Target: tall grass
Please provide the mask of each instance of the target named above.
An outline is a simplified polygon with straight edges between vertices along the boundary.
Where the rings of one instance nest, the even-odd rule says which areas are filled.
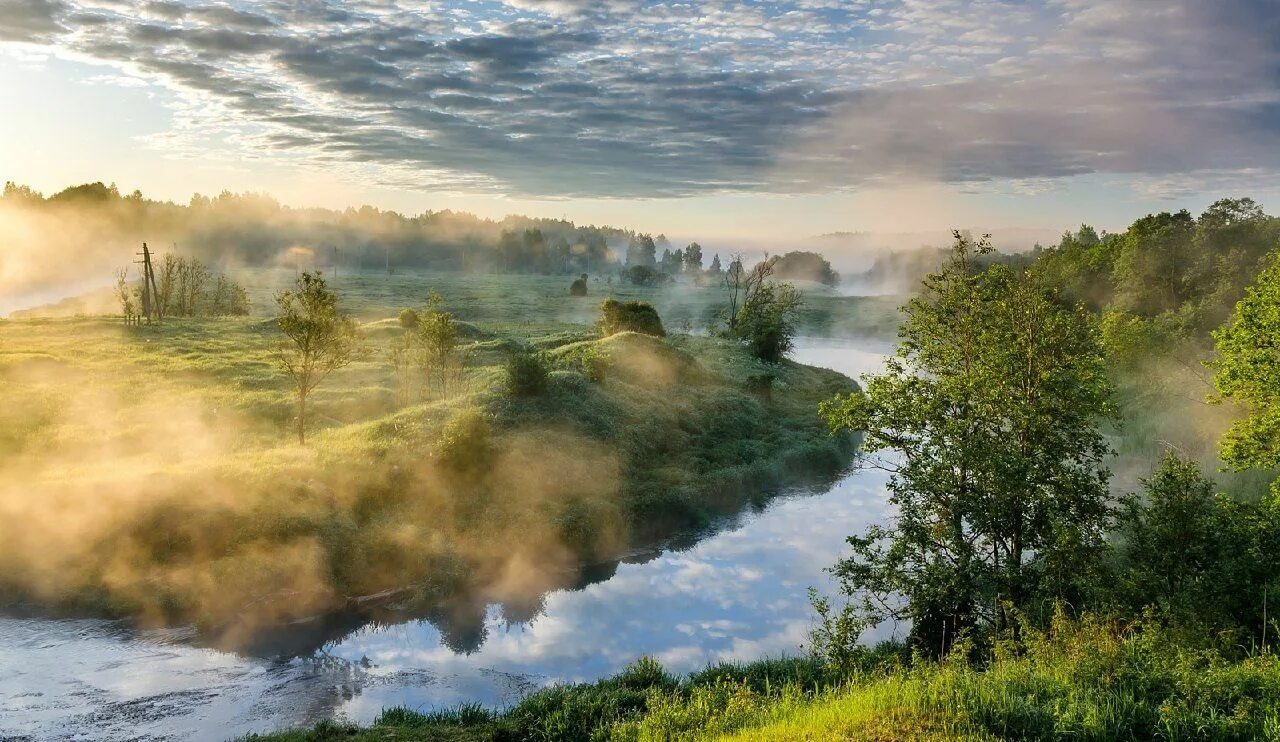
[[[812,660],[799,658],[711,668],[676,682],[650,659],[634,665],[621,675],[592,684],[559,686],[534,693],[513,708],[468,724],[451,715],[446,724],[494,740],[615,740],[619,742],[694,740],[1266,740],[1280,739],[1280,659],[1273,655],[1241,653],[1238,648],[1217,646],[1215,637],[1201,636],[1196,649],[1155,625],[1125,626],[1090,618],[1075,621],[1059,618],[1049,631],[1026,631],[1019,643],[1006,643],[980,663],[970,664],[959,650],[944,662],[905,661],[896,646],[868,654],[863,665],[841,677]],[[373,727],[344,732],[357,737],[431,739],[426,720],[439,718],[400,711],[382,717]],[[319,727],[309,739],[335,739]]]

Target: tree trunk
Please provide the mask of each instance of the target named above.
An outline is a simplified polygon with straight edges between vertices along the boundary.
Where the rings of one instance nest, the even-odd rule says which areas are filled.
[[[305,392],[300,391],[298,398],[298,408],[297,429],[298,441],[300,445],[305,445],[306,403],[306,396]]]

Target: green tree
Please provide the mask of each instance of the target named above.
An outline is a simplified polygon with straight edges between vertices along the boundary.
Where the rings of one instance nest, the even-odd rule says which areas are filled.
[[[907,305],[898,349],[883,373],[864,377],[865,392],[834,398],[820,408],[832,430],[865,431],[863,450],[891,472],[889,489],[894,515],[888,523],[849,539],[854,553],[833,568],[845,591],[856,599],[852,607],[868,624],[888,618],[910,619],[916,646],[930,653],[945,651],[960,633],[1014,629],[1014,610],[1043,611],[1056,599],[1075,600],[1100,564],[1104,530],[1113,516],[1103,461],[1110,451],[1096,425],[1110,413],[1110,388],[1090,316],[1082,309],[1063,306],[1034,271],[997,264],[981,270],[976,259],[993,250],[986,238],[977,243],[957,232],[955,246],[941,271],[926,278],[921,295]]]
[[[703,253],[702,248],[699,243],[693,242],[686,246],[683,252],[683,268],[686,273],[692,273],[694,274],[702,272]]]
[[[1220,398],[1235,402],[1243,408],[1245,415],[1233,422],[1222,441],[1221,454],[1224,461],[1239,470],[1251,467],[1270,468],[1280,465],[1280,355],[1277,351],[1277,342],[1280,337],[1280,264],[1273,260],[1238,303],[1228,325],[1214,333],[1217,355],[1210,365],[1215,372],[1214,381]]]
[[[300,444],[305,444],[307,401],[312,392],[335,370],[350,364],[361,347],[360,333],[354,320],[338,312],[338,298],[319,273],[304,272],[298,277],[294,288],[277,294],[275,298],[279,311],[276,322],[287,339],[277,346],[276,357],[279,364],[295,383],[297,397],[297,436]]]
[[[1275,569],[1276,548],[1280,546],[1280,505],[1273,496],[1258,502],[1240,502],[1218,493],[1196,464],[1169,452],[1149,479],[1143,479],[1144,497],[1132,497],[1117,519],[1117,576],[1107,593],[1120,599],[1127,615],[1135,615],[1146,607],[1155,607],[1164,618],[1180,625],[1213,631],[1244,629],[1252,639],[1265,639],[1265,617],[1275,617],[1280,576]]]
[[[428,298],[427,308],[419,314],[416,330],[419,360],[428,384],[434,385],[442,397],[447,397],[454,383],[460,381],[463,368],[462,358],[460,354],[457,328],[451,313],[443,310],[443,298],[433,291]]]

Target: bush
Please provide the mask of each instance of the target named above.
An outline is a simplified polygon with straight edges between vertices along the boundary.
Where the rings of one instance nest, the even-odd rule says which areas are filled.
[[[414,330],[418,327],[419,321],[418,313],[413,308],[406,308],[399,313],[398,320],[400,326],[406,330]]]
[[[586,297],[588,292],[587,279],[587,274],[582,274],[579,278],[573,281],[570,288],[570,295],[574,297]]]
[[[461,473],[476,473],[484,470],[490,463],[495,451],[492,440],[492,429],[488,419],[479,410],[465,410],[456,414],[446,423],[436,444],[436,454],[441,462],[448,468]]]
[[[582,362],[583,372],[593,383],[602,384],[606,379],[611,366],[611,360],[607,354],[600,350],[598,346],[593,345],[582,354]]]
[[[548,365],[542,354],[522,350],[509,356],[504,367],[507,392],[514,396],[539,396],[547,390],[549,375]]]
[[[653,306],[645,302],[633,301],[622,303],[610,297],[602,303],[600,325],[602,333],[606,336],[628,331],[664,338],[666,334],[659,316]]]

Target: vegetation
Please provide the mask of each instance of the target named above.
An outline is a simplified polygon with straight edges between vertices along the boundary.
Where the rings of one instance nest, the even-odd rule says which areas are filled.
[[[609,297],[601,306],[601,317],[599,324],[602,334],[607,336],[623,332],[636,332],[663,338],[666,334],[659,315],[649,303],[633,301],[623,303]]]
[[[639,661],[617,676],[590,684],[551,687],[534,693],[503,713],[470,707],[431,712],[390,708],[371,727],[326,723],[310,729],[256,737],[265,740],[407,739],[414,740],[786,740],[809,739],[895,740],[1166,739],[1242,740],[1273,739],[1280,729],[1280,663],[1274,655],[1244,655],[1222,644],[1188,648],[1183,636],[1172,636],[1152,624],[1124,625],[1096,620],[1072,621],[1059,617],[1047,631],[1027,629],[1017,650],[1001,650],[983,667],[971,666],[959,652],[943,662],[920,659],[893,646],[863,652],[858,668],[840,674],[814,659],[765,660],[745,665],[718,665],[678,681],[651,660]]]
[[[778,279],[810,281],[830,286],[836,286],[839,282],[839,274],[833,270],[830,263],[821,254],[809,251],[790,251],[778,257],[774,266],[774,274]]]
[[[305,444],[307,400],[319,385],[335,370],[351,363],[359,348],[359,334],[354,320],[338,312],[338,299],[319,274],[303,273],[298,279],[294,289],[281,292],[276,299],[280,313],[276,321],[286,340],[279,344],[276,357],[280,365],[290,377],[297,389],[297,413],[296,430],[299,444]]]
[[[300,351],[271,316],[175,318],[150,327],[125,327],[107,318],[15,319],[0,323],[0,373],[8,395],[0,426],[5,478],[0,494],[0,600],[70,612],[127,616],[149,625],[194,624],[210,642],[243,649],[275,625],[334,611],[377,613],[392,600],[400,617],[421,615],[458,596],[497,589],[513,560],[540,577],[526,587],[537,593],[574,580],[575,568],[678,533],[706,527],[760,493],[835,476],[853,453],[849,437],[831,438],[816,410],[819,400],[854,387],[843,375],[786,362],[766,368],[735,342],[679,335],[658,338],[624,331],[603,339],[591,329],[592,309],[565,297],[563,280],[536,277],[348,276],[321,282],[282,271],[255,275],[278,283],[247,283],[255,302],[287,287],[295,326],[336,334],[351,321],[370,348],[394,350],[409,342],[415,395],[405,400],[389,353],[353,354],[313,387],[306,404],[307,448],[288,444],[288,431],[297,425],[297,387],[277,363],[281,340]],[[447,314],[462,372],[446,393],[423,393],[420,330]],[[541,395],[511,395],[504,364],[520,348],[540,356],[546,373]],[[628,300],[653,300],[684,316],[711,316],[717,291],[678,299],[617,288]],[[454,609],[445,641],[461,649],[478,640],[466,627],[483,620],[483,607]],[[748,381],[768,371],[779,379],[771,399],[756,394]],[[403,313],[431,285],[445,298]],[[874,322],[887,314],[872,303]],[[494,600],[525,600],[502,592]]]
[[[921,296],[907,304],[899,349],[884,373],[867,377],[864,392],[826,402],[822,409],[833,429],[865,431],[863,450],[872,455],[891,450],[890,502],[897,515],[850,541],[854,553],[834,568],[846,592],[857,597],[862,620],[869,626],[890,618],[911,621],[912,647],[924,653],[946,653],[959,636],[1003,632],[1015,624],[1014,613],[1041,610],[1059,601],[1079,602],[1101,560],[1103,534],[1110,521],[1105,457],[1109,451],[1097,426],[1107,412],[1109,387],[1100,350],[1087,314],[1055,304],[1055,295],[1032,271],[999,266],[977,271],[972,258],[992,250],[986,241],[975,243],[957,233],[954,252],[940,272],[926,279]]]

